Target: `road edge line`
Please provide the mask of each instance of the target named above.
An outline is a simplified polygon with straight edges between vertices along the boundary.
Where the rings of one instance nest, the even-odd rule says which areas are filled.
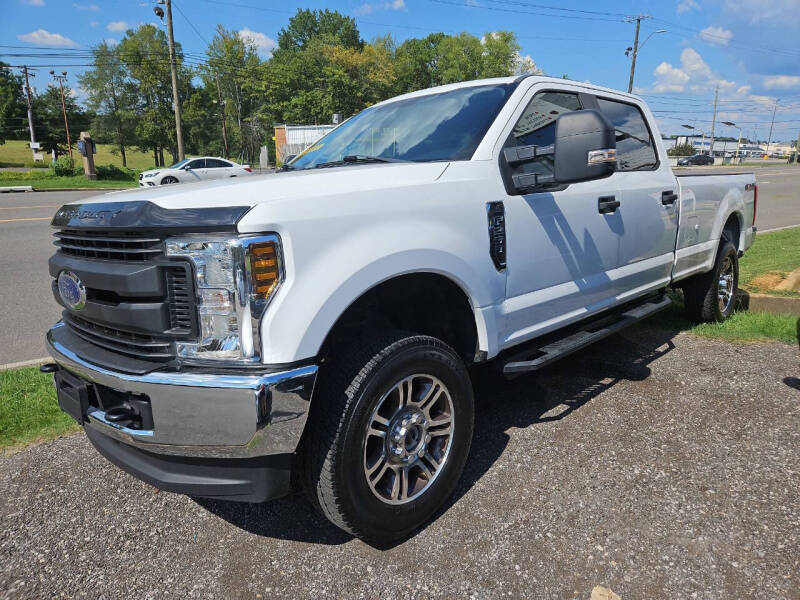
[[[52,361],[52,357],[43,357],[40,358],[17,362],[0,365],[0,371],[10,370],[13,369],[31,366],[34,366],[46,363]]]

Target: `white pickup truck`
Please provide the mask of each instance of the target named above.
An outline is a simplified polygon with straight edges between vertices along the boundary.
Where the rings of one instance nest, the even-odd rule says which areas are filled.
[[[468,82],[415,92],[383,102],[356,114],[273,175],[124,192],[62,206],[53,219],[57,250],[48,263],[56,299],[64,308],[63,319],[48,331],[47,339],[60,407],[78,420],[99,452],[124,470],[162,489],[202,497],[257,502],[284,495],[297,483],[333,524],[376,543],[403,538],[431,517],[453,491],[467,458],[473,431],[474,400],[468,367],[491,360],[509,376],[534,370],[668,306],[667,288],[681,287],[690,318],[720,322],[735,310],[739,257],[753,243],[757,192],[753,174],[673,174],[653,117],[641,98],[607,89],[559,79],[531,76]]]

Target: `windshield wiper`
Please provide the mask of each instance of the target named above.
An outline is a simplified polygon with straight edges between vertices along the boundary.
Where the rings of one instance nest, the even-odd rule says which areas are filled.
[[[400,159],[377,156],[361,155],[345,155],[342,159],[334,161],[325,162],[315,165],[315,168],[324,168],[336,166],[340,166],[349,164],[370,163],[383,163],[406,162],[411,162],[406,160]]]

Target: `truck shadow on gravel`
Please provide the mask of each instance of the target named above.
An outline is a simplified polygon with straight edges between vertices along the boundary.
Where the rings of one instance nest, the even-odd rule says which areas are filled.
[[[512,428],[520,429],[567,418],[594,398],[622,381],[642,381],[651,375],[650,363],[674,349],[672,339],[678,332],[678,328],[662,329],[638,326],[600,342],[534,374],[507,381],[494,369],[486,367],[472,371],[476,402],[475,432],[470,455],[463,475],[452,497],[424,529],[432,524],[471,489],[502,455],[510,439],[506,431]],[[248,504],[200,499],[194,499],[198,504],[218,517],[248,532],[261,536],[326,545],[342,544],[352,539],[317,513],[302,494],[294,493],[288,497],[261,504]],[[404,540],[378,549],[387,550],[417,535],[422,530],[418,530]]]

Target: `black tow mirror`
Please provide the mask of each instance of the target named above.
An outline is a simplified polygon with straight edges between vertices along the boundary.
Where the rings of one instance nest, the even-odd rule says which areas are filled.
[[[612,174],[616,167],[616,139],[614,127],[607,117],[597,110],[581,110],[564,113],[557,118],[555,125],[554,143],[549,146],[523,146],[504,149],[504,156],[509,166],[548,159],[552,161],[552,175],[545,175],[537,173],[512,174],[513,183],[518,192],[550,185],[568,184],[604,178]]]

